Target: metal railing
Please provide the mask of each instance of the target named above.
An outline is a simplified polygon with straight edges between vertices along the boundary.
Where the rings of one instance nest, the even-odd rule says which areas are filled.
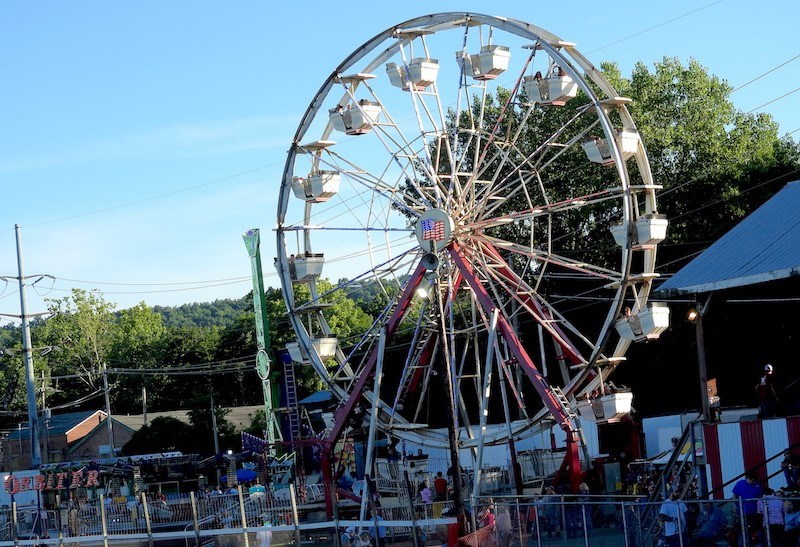
[[[306,490],[303,502],[291,484],[285,492],[240,492],[196,497],[194,493],[169,499],[152,499],[144,494],[117,501],[101,496],[92,500],[65,503],[56,510],[42,511],[32,507],[19,508],[14,504],[9,508],[0,508],[0,547],[27,545],[50,545],[130,543],[151,544],[159,540],[185,541],[186,546],[250,546],[260,543],[258,533],[271,535],[273,545],[299,545],[304,542],[321,540],[333,543],[351,526],[375,537],[379,535],[389,543],[407,541],[417,532],[424,531],[427,538],[446,533],[446,526],[455,522],[454,518],[441,516],[449,504],[445,502],[426,505],[376,508],[376,516],[368,515],[368,520],[358,521],[357,511],[349,511],[340,503],[342,513],[350,517],[329,519],[319,498],[319,489]]]
[[[449,526],[456,521],[449,514],[450,502],[419,503],[406,500],[406,505],[377,507],[364,521],[358,520],[358,512],[340,502],[336,518],[328,519],[322,503],[310,501],[302,503],[291,485],[287,500],[270,493],[241,493],[202,497],[190,495],[167,500],[153,500],[142,496],[117,503],[107,501],[102,497],[80,505],[42,513],[29,508],[0,509],[0,547],[27,545],[91,543],[149,543],[166,539],[184,541],[187,547],[196,546],[257,545],[259,533],[272,535],[272,544],[299,545],[316,541],[332,544],[350,527],[382,537],[388,546],[420,539],[445,543]],[[689,546],[704,533],[714,545],[780,544],[786,532],[780,519],[762,526],[758,517],[748,516],[749,506],[740,500],[687,500],[680,502],[649,501],[635,496],[598,496],[553,495],[528,497],[505,496],[477,497],[474,507],[468,507],[469,521],[475,527],[465,543],[482,546],[581,545],[643,547],[664,544]],[[768,497],[760,502],[779,508],[786,502],[791,502],[800,510],[800,499]],[[703,514],[716,517],[716,527],[703,525]],[[647,512],[655,516],[655,526],[642,520]],[[663,514],[674,515],[674,519],[664,519]]]
[[[768,545],[797,544],[800,528],[788,531],[784,525],[784,514],[800,512],[800,498],[770,496],[749,503],[742,500],[684,500],[677,502],[652,501],[631,496],[597,496],[554,495],[532,497],[483,497],[478,499],[469,516],[476,528],[474,544],[483,546],[502,545],[516,546],[568,545],[645,547],[667,545]],[[644,517],[649,514],[655,516],[649,521]]]

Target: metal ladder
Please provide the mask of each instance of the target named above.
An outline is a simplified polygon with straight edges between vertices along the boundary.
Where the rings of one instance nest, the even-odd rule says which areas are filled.
[[[567,415],[573,420],[577,417],[571,407],[568,399],[560,387],[550,385],[549,387],[557,399]]]
[[[294,362],[290,360],[284,363],[284,376],[287,412],[288,416],[290,441],[298,440],[300,436],[300,419],[298,411]]]

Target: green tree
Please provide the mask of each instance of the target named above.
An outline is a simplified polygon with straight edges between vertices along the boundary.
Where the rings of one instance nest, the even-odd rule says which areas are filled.
[[[678,59],[666,57],[650,69],[642,63],[636,64],[630,79],[622,82],[615,65],[603,65],[606,74],[622,88],[620,92],[634,100],[630,109],[645,143],[655,181],[665,186],[659,207],[671,219],[669,242],[693,242],[720,235],[752,209],[752,204],[739,198],[752,184],[751,175],[791,170],[791,163],[796,161],[778,136],[778,126],[769,114],[746,114],[737,109],[731,99],[732,87],[712,75],[697,60],[690,60],[685,67]],[[787,181],[783,181],[759,191],[759,204]],[[710,204],[699,214],[691,214],[693,210]]]
[[[326,279],[319,279],[317,285],[318,293],[324,296],[319,301],[329,305],[324,311],[324,315],[333,336],[337,336],[340,346],[346,350],[356,343],[361,334],[367,331],[372,324],[373,318],[368,314],[343,290],[333,290],[334,285]],[[277,355],[288,343],[296,341],[296,335],[286,319],[286,309],[280,289],[271,288],[265,291],[270,326],[273,354]],[[311,367],[295,367],[298,392],[301,398],[322,388],[323,384]],[[306,285],[294,285],[295,297],[298,302],[310,301],[310,291]],[[335,362],[331,361],[330,366],[336,366]]]
[[[115,325],[114,304],[107,302],[100,292],[73,289],[71,296],[62,299],[49,301],[49,311],[53,315],[35,329],[36,344],[42,346],[51,346],[59,348],[43,358],[36,359],[38,377],[40,372],[69,377],[59,382],[59,389],[52,398],[54,403],[64,402],[74,400],[86,395],[88,390],[97,389],[101,384],[100,380],[102,367],[109,359],[114,341],[114,329]]]
[[[146,370],[158,366],[163,366],[164,352],[167,331],[159,314],[143,302],[133,307],[120,311],[117,315],[113,331],[113,338],[109,361],[116,367],[140,369]],[[146,386],[149,392],[157,396],[166,379],[162,376],[140,376],[128,374],[115,376],[112,389],[113,397],[113,409],[123,409],[129,411],[141,404],[141,387]]]
[[[192,437],[191,442],[192,452],[198,453],[202,455],[210,455],[214,453],[214,435],[212,415],[209,398],[198,397],[193,401],[192,408],[189,412],[189,419]],[[240,438],[232,424],[227,421],[226,417],[231,410],[217,406],[214,410],[220,449],[223,452],[230,450],[239,451],[241,444]]]
[[[123,455],[147,454],[168,451],[179,451],[190,452],[192,433],[190,426],[176,418],[165,416],[160,416],[134,433],[131,439],[122,449]]]
[[[220,329],[216,327],[184,327],[168,329],[165,337],[164,358],[164,365],[178,369],[190,365],[215,362],[220,340]],[[148,390],[148,398],[154,409],[165,409],[186,408],[201,393],[207,393],[216,377],[161,375],[149,377],[149,381],[155,383],[153,391]]]
[[[249,426],[243,431],[259,437],[264,437],[267,427],[267,423],[266,414],[264,410],[257,410],[254,415]]]

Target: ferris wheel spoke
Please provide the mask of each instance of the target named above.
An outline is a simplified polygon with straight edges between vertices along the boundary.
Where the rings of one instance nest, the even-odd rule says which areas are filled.
[[[387,122],[374,125],[376,137],[391,158],[391,163],[399,168],[403,176],[403,180],[415,190],[415,195],[406,196],[416,200],[418,195],[422,203],[420,205],[431,207],[436,197],[436,193],[432,194],[423,186],[419,184],[418,178],[426,178],[432,181],[436,179],[435,172],[429,166],[430,162],[417,161],[420,157],[425,157],[428,153],[424,133],[412,140],[406,137],[401,127],[392,116],[390,111],[378,97],[376,93],[372,91],[373,96],[377,101],[387,118]],[[380,182],[383,177],[377,176],[372,180]],[[417,173],[421,171],[422,177],[417,177]],[[392,188],[395,193],[398,188]]]
[[[581,261],[574,260],[560,255],[504,240],[500,238],[488,236],[484,234],[481,239],[492,246],[501,248],[519,255],[527,257],[539,262],[545,263],[565,268],[569,270],[582,273],[591,278],[608,282],[618,282],[622,277],[622,273],[599,266],[594,265]]]
[[[559,345],[565,355],[569,357],[573,364],[582,364],[587,362],[576,346],[554,320],[551,312],[543,306],[535,290],[528,285],[502,258],[497,250],[487,243],[481,246],[486,250],[482,255],[485,261],[484,271],[486,276],[492,279],[498,288],[508,297],[518,302],[538,324],[542,326]],[[583,337],[582,341],[592,347],[591,342]]]
[[[508,162],[513,164],[513,168],[507,170],[503,177],[496,181],[492,186],[484,188],[481,198],[482,203],[487,203],[490,199],[502,196],[516,189],[515,183],[517,174],[526,171],[537,173],[545,171],[561,156],[571,150],[599,122],[595,121],[575,135],[567,136],[567,142],[560,142],[561,138],[566,135],[568,129],[580,119],[586,111],[586,107],[584,107],[554,133],[548,137],[535,149],[529,153],[525,153],[514,143],[502,152],[509,158]],[[518,133],[522,131],[533,109],[528,107]]]
[[[479,150],[477,165],[485,165],[485,160],[491,146],[499,140],[499,136],[503,130],[502,122],[504,122],[507,116],[513,115],[512,105],[514,104],[515,92],[519,87],[522,80],[523,74],[521,73],[518,77],[515,83],[514,88],[508,95],[499,112],[498,117],[489,133],[488,137],[483,145]],[[507,142],[504,138],[501,142],[505,143]]]
[[[537,218],[566,212],[599,204],[606,201],[618,199],[625,193],[621,187],[610,187],[585,194],[571,197],[550,203],[535,205],[532,208],[520,211],[514,211],[496,216],[496,207],[488,209],[482,219],[472,224],[472,228],[489,228],[513,222],[533,220]]]
[[[352,181],[363,189],[363,193],[356,194],[357,196],[366,194],[373,198],[379,197],[406,213],[414,216],[418,215],[414,207],[423,207],[428,203],[424,192],[418,193],[422,200],[417,200],[415,196],[408,196],[410,203],[397,198],[398,189],[386,184],[381,176],[373,174],[364,168],[359,167],[356,163],[336,153],[330,154],[340,162],[331,162],[330,166],[334,168],[347,167],[341,170],[348,180]]]

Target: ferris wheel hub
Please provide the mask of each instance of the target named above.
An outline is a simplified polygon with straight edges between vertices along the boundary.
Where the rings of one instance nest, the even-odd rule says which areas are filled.
[[[453,220],[448,213],[440,209],[432,208],[424,212],[417,221],[416,228],[416,235],[420,245],[424,251],[434,253],[445,249],[450,242],[454,230],[455,224]]]

